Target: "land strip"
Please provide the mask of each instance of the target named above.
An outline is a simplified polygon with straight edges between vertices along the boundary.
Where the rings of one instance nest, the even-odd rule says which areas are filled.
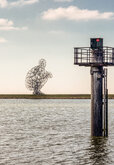
[[[0,99],[90,99],[90,95],[88,94],[56,94],[42,95],[35,95],[21,94],[0,94]]]
[[[0,99],[90,99],[91,97],[91,95],[89,94],[56,94],[42,95],[36,95],[22,94],[0,94]],[[108,97],[110,99],[114,99],[114,94],[109,94]]]

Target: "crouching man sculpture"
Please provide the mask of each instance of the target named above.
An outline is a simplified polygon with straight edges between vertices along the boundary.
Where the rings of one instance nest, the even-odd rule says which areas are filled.
[[[39,62],[39,65],[38,65],[34,67],[30,70],[28,72],[26,76],[26,81],[25,79],[26,85],[26,86],[29,90],[33,91],[34,96],[35,95],[39,95],[44,93],[41,92],[41,89],[45,84],[47,82],[48,78],[52,78],[52,74],[49,72],[45,70],[46,65],[46,61],[45,59],[41,59]]]

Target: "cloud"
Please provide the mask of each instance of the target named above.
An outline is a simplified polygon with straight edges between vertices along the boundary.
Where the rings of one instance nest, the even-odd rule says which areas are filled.
[[[56,2],[72,2],[74,0],[53,0]]]
[[[1,37],[0,38],[0,43],[6,43],[7,41],[7,40]]]
[[[21,6],[34,4],[35,3],[40,1],[38,0],[18,0],[18,1],[10,3],[8,4],[11,6]]]
[[[7,0],[0,0],[0,7],[3,8],[7,6],[8,4]]]
[[[8,2],[8,0],[0,0],[0,7],[2,8],[9,7],[7,6],[11,7],[20,6],[29,5],[39,2],[39,0],[18,0],[14,2]]]
[[[114,12],[104,12],[102,13],[97,10],[80,9],[78,7],[74,6],[70,6],[66,8],[59,7],[61,8],[53,9],[48,9],[48,10],[43,12],[42,14],[42,18],[45,20],[55,20],[64,19],[77,21],[80,20],[96,20],[107,19],[105,20],[110,19],[114,19]]]
[[[0,30],[4,31],[17,30],[27,30],[27,27],[15,27],[13,21],[6,19],[1,18],[0,21]]]

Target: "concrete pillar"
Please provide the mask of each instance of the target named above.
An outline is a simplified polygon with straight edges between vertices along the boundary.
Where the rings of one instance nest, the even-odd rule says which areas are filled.
[[[103,121],[102,120],[103,116],[102,112],[103,96],[102,97],[103,93],[103,67],[101,66],[92,66],[91,69],[91,135],[94,136],[102,136],[103,134],[102,125]]]

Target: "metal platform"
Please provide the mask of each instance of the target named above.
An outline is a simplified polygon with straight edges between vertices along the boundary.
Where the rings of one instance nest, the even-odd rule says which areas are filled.
[[[114,66],[114,48],[105,46],[102,48],[98,49],[94,49],[94,50],[89,47],[80,47],[74,48],[74,63],[75,65],[84,66]],[[93,55],[94,53],[94,57]],[[96,53],[96,57],[95,55]]]

